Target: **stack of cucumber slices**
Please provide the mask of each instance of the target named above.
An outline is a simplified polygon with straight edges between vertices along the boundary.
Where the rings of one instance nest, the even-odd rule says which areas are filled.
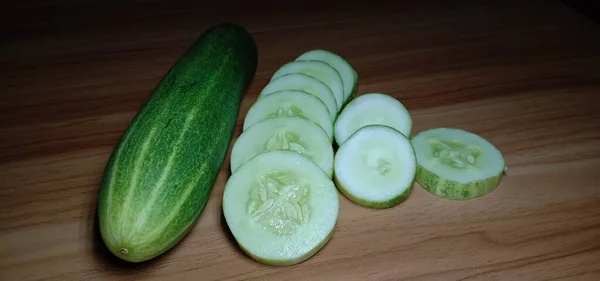
[[[338,55],[326,50],[312,50],[302,54],[294,60],[283,65],[275,72],[245,116],[242,133],[233,146],[230,161],[232,175],[226,184],[223,200],[224,215],[231,232],[242,249],[251,257],[266,264],[275,265],[292,265],[308,259],[326,244],[333,234],[339,211],[338,193],[333,181],[334,161],[334,123],[343,106],[357,93],[357,74],[347,61]]]
[[[348,199],[361,206],[377,209],[392,208],[407,199],[415,181],[430,192],[444,198],[460,200],[475,198],[491,192],[499,183],[506,166],[501,152],[480,136],[460,129],[438,128],[423,131],[411,138],[412,120],[407,108],[394,97],[380,93],[367,93],[356,97],[358,76],[352,66],[338,54],[324,50],[311,50],[286,63],[275,72],[245,116],[242,133],[233,145],[230,161],[232,174],[226,184],[223,199],[223,211],[228,226],[240,247],[251,257],[265,264],[281,266],[297,264],[311,257],[325,245],[333,235],[339,212],[338,190]],[[339,148],[335,153],[333,146],[334,140]]]

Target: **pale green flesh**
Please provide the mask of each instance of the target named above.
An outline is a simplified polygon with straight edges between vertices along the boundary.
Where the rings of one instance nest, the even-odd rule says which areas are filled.
[[[259,98],[283,90],[297,90],[306,92],[316,97],[325,104],[329,112],[331,120],[335,120],[337,113],[337,103],[333,93],[327,85],[313,77],[300,73],[292,73],[283,75],[269,82],[263,89],[259,95]]]
[[[448,128],[437,128],[421,132],[412,138],[411,142],[416,152],[419,169],[417,176],[417,182],[427,190],[442,197],[453,199],[468,199],[484,195],[496,188],[505,169],[505,163],[501,152],[488,141],[477,135],[460,129]]]
[[[228,226],[240,247],[250,256],[256,260],[266,264],[281,266],[297,264],[309,258],[325,245],[332,236],[339,212],[339,199],[334,185],[331,180],[319,167],[309,160],[293,152],[282,150],[276,150],[257,155],[251,159],[230,177],[225,187],[223,198],[223,211]]]
[[[306,52],[299,56],[296,60],[315,60],[322,61],[329,64],[335,68],[338,72],[343,81],[344,91],[344,102],[348,101],[352,95],[353,92],[356,91],[357,83],[357,77],[356,73],[352,67],[345,59],[338,55],[332,52],[325,50],[312,50]]]
[[[271,80],[276,79],[286,74],[295,73],[302,73],[317,79],[327,85],[331,89],[336,101],[336,113],[340,110],[344,102],[344,88],[342,78],[335,68],[325,62],[314,60],[304,60],[300,61],[295,61],[289,62],[282,66],[274,73]]]
[[[391,127],[379,125],[368,125],[360,129],[349,138],[337,151],[334,164],[335,172],[335,180],[340,191],[355,203],[368,207],[377,208],[385,208],[394,206],[405,200],[412,187],[416,172],[416,157],[410,142],[405,136]]]
[[[302,118],[294,117],[278,117],[280,118],[267,119],[259,122],[250,127],[240,135],[240,137],[236,140],[231,153],[231,170],[235,173],[238,168],[251,158],[263,152],[282,149],[294,151],[317,164],[330,178],[333,172],[333,149],[327,135],[323,129],[313,122]]]
[[[405,135],[409,137],[412,127],[412,120],[409,113],[403,105],[396,99],[386,94],[374,93],[368,93],[357,97],[347,104],[347,105],[338,117],[334,125],[334,133],[336,142],[340,146],[355,132],[360,128],[369,125],[385,125],[393,128]]]
[[[302,117],[314,122],[322,128],[328,134],[331,143],[333,139],[333,123],[330,117],[329,111],[323,102],[314,96],[303,91],[291,90],[284,90],[267,95],[255,102],[249,110],[245,118],[243,126],[244,131],[257,122],[267,119],[283,117]]]

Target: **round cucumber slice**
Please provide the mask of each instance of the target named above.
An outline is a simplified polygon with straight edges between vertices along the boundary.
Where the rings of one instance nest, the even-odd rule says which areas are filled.
[[[485,195],[496,188],[506,168],[502,153],[494,146],[483,138],[473,133],[464,130],[452,128],[436,128],[421,132],[412,138],[411,142],[416,152],[418,167],[416,179],[421,186],[430,192],[444,198],[459,200],[469,199]]]
[[[251,106],[246,115],[243,125],[243,131],[247,130],[251,126],[258,122],[266,119],[282,117],[298,117],[305,118],[316,123],[326,132],[331,143],[333,140],[333,124],[327,108],[323,102],[316,97],[303,91],[293,90],[284,90],[269,94],[258,100]]]
[[[408,111],[398,100],[388,95],[379,93],[370,93],[361,95],[350,101],[342,111],[335,122],[334,127],[334,134],[336,142],[340,146],[354,133],[359,129],[367,125],[385,125],[395,129],[408,137],[412,128],[412,120]]]
[[[270,81],[263,89],[259,95],[259,99],[267,95],[283,90],[297,90],[304,91],[320,99],[326,106],[329,112],[331,120],[335,120],[337,116],[337,103],[331,89],[325,84],[317,79],[302,73],[289,73],[291,74],[286,74]]]
[[[336,113],[341,109],[344,102],[344,88],[342,78],[335,68],[325,62],[314,60],[303,60],[301,61],[292,61],[287,63],[278,69],[272,76],[272,80],[286,74],[295,73],[302,73],[317,79],[327,85],[331,89],[336,101]]]
[[[382,125],[367,125],[354,133],[337,151],[334,162],[334,178],[337,186],[341,193],[354,202],[365,207],[380,209],[393,207],[404,201],[410,195],[416,172],[416,157],[410,142],[403,134],[390,127]]]
[[[223,212],[227,224],[238,244],[249,256],[258,261],[269,265],[284,266],[296,264],[308,259],[321,249],[332,237],[339,212],[339,201],[336,189],[333,183],[321,169],[311,161],[293,152],[282,150],[276,150],[257,155],[251,159],[229,178],[224,189],[223,202]]]
[[[332,66],[337,70],[341,77],[343,83],[344,89],[344,104],[356,93],[358,86],[358,77],[356,71],[352,67],[345,59],[338,55],[332,52],[325,50],[318,49],[305,52],[296,59],[297,61],[302,60],[315,60],[322,61]]]
[[[291,150],[315,162],[331,179],[333,171],[333,148],[325,131],[315,123],[306,119],[295,117],[280,117],[257,122],[242,133],[233,146],[230,159],[231,170],[234,174],[237,169],[254,156],[267,151],[278,150]]]

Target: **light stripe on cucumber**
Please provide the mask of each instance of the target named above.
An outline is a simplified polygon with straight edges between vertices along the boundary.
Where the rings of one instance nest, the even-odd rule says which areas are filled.
[[[368,93],[359,96],[349,102],[339,115],[334,125],[334,134],[336,142],[340,146],[354,133],[359,129],[368,125],[385,125],[395,129],[408,137],[412,128],[412,120],[409,113],[402,103],[393,97],[385,94],[377,93]]]
[[[344,102],[344,88],[342,78],[335,68],[328,64],[322,61],[312,60],[303,60],[301,61],[291,61],[280,67],[272,76],[272,80],[286,74],[295,73],[302,73],[317,79],[327,85],[331,89],[336,101],[336,113],[341,109]]]
[[[403,134],[390,127],[382,125],[367,125],[355,132],[337,151],[334,162],[334,178],[337,186],[341,193],[355,203],[366,207],[379,209],[393,207],[404,201],[410,195],[416,172],[416,157],[410,142]]]
[[[315,163],[330,177],[332,177],[333,169],[333,148],[325,131],[315,123],[306,119],[297,117],[281,117],[264,120],[256,123],[243,132],[236,141],[232,149],[230,161],[231,169],[233,173],[246,162],[253,157],[263,152],[275,150],[288,150],[293,151],[311,160]]]
[[[335,186],[329,177],[313,162],[293,152],[282,150],[276,150],[257,155],[242,166],[227,181],[223,196],[223,212],[227,224],[239,246],[252,258],[264,264],[282,266],[297,264],[311,257],[329,241],[333,234],[339,211],[339,201]]]
[[[259,98],[283,90],[298,90],[306,92],[320,99],[326,106],[329,112],[331,119],[335,120],[337,116],[337,103],[333,93],[327,85],[317,79],[302,73],[289,73],[291,74],[286,74],[270,81],[263,89],[259,95]]]
[[[506,168],[502,153],[494,146],[483,138],[475,134],[461,129],[449,128],[436,128],[421,132],[415,136],[411,140],[417,156],[418,168],[416,180],[424,188],[430,192],[447,199],[464,200],[482,196],[492,191],[497,187]]]
[[[292,90],[284,90],[269,94],[258,100],[250,107],[244,121],[243,130],[247,130],[251,126],[258,122],[266,119],[282,117],[300,117],[305,118],[314,122],[326,131],[331,143],[333,140],[333,124],[327,108],[323,102],[316,97],[304,91]]]
[[[204,32],[190,48],[182,55],[154,88],[131,121],[112,153],[105,168],[97,203],[99,233],[105,246],[115,256],[127,262],[138,263],[153,259],[177,245],[191,230],[202,213],[210,197],[220,167],[225,159],[236,122],[241,100],[256,71],[257,63],[257,47],[252,35],[241,26],[226,23],[215,25]]]
[[[317,60],[322,61],[329,64],[335,68],[339,73],[343,83],[344,89],[344,104],[352,97],[356,94],[358,87],[358,76],[356,72],[352,67],[345,59],[338,55],[330,51],[318,49],[308,51],[299,56],[296,60]]]

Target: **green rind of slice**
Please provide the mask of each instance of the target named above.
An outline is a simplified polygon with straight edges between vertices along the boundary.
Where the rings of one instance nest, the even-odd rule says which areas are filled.
[[[306,92],[316,97],[325,104],[329,112],[332,123],[337,117],[337,113],[338,111],[336,99],[331,89],[325,84],[319,80],[303,73],[289,73],[272,80],[263,88],[259,95],[259,99],[267,95],[284,90],[298,90]]]
[[[328,135],[319,125],[307,119],[296,117],[281,117],[262,120],[256,123],[243,132],[235,142],[232,148],[230,159],[231,171],[234,173],[246,162],[256,155],[269,151],[278,150],[287,150],[292,151],[309,159],[318,166],[331,178],[333,173],[333,166],[334,152]]]
[[[355,132],[362,127],[369,125],[385,125],[393,128],[408,137],[412,129],[412,119],[406,107],[397,99],[389,95],[381,93],[365,93],[351,100],[340,113],[334,124],[334,136],[336,143],[340,146]]]
[[[415,153],[409,140],[400,132],[391,127],[383,125],[369,125],[359,129],[338,149],[334,162],[334,180],[339,191],[346,197],[356,204],[369,208],[382,209],[394,207],[408,198],[413,188],[417,170]]]
[[[343,82],[344,90],[344,99],[343,106],[356,94],[357,88],[357,73],[350,64],[342,57],[330,51],[321,49],[314,49],[306,52],[300,55],[296,60],[317,60],[322,61],[331,65],[337,70],[341,77]]]
[[[358,80],[359,78],[355,71],[355,82],[351,93],[348,99],[347,99],[345,104],[349,103],[352,100],[356,97],[358,90]]]
[[[485,195],[493,191],[499,184],[503,174],[502,171],[499,175],[468,183],[460,183],[455,181],[444,179],[420,165],[417,168],[416,180],[418,184],[431,193],[447,199],[458,200],[466,200],[471,199]]]
[[[496,189],[500,182],[506,168],[502,153],[489,142],[480,136],[462,129],[450,128],[435,128],[420,132],[410,140],[417,155],[417,171],[416,182],[431,193],[447,199],[460,200],[467,200],[485,195]]]
[[[313,95],[303,91],[295,90],[284,90],[271,93],[257,100],[249,109],[244,120],[243,127],[244,132],[250,127],[258,122],[268,119],[284,117],[295,117],[304,118],[316,123],[326,132],[332,143],[333,139],[333,123],[330,117],[328,109],[322,101]]]
[[[351,201],[357,204],[368,208],[377,209],[385,209],[393,207],[405,201],[409,196],[413,188],[412,184],[406,191],[399,195],[391,198],[387,201],[372,201],[361,198],[355,196],[346,189],[343,186],[337,179],[334,173],[334,181],[340,192],[343,195]]]
[[[262,263],[275,266],[288,266],[302,262],[313,256],[332,238],[339,213],[339,199],[337,191],[333,183],[321,169],[311,161],[293,152],[284,150],[274,150],[257,155],[241,166],[237,172],[231,175],[226,184],[223,195],[223,211],[227,225],[241,249],[252,258]]]
[[[335,232],[335,228],[332,228],[331,230],[322,241],[315,246],[315,247],[308,251],[306,253],[295,258],[291,258],[286,260],[279,260],[264,258],[261,256],[254,253],[239,243],[238,245],[242,250],[242,251],[255,260],[266,265],[281,267],[290,266],[298,264],[307,260],[316,254],[320,250],[330,241],[333,236]]]
[[[351,92],[350,95],[345,102],[340,112],[344,110],[347,105],[353,100],[356,98],[358,91],[358,76],[356,72],[354,71],[353,70],[354,76],[354,81],[355,81]]]
[[[340,110],[344,103],[344,90],[343,81],[338,71],[331,65],[322,61],[314,60],[301,60],[297,61],[291,61],[280,67],[272,76],[271,80],[274,80],[284,75],[294,73],[301,73],[317,79],[326,85],[333,93],[336,103],[336,114]]]

